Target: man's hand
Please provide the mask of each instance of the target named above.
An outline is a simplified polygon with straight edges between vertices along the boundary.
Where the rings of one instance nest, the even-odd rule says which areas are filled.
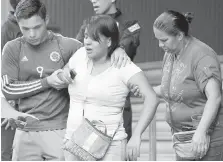
[[[10,127],[13,131],[13,127],[10,126],[10,123],[9,123],[7,118],[5,118],[1,124],[1,127],[5,127],[5,130],[8,130]]]
[[[19,128],[23,128],[27,123],[26,124],[26,119],[29,117],[39,121],[40,120],[36,117],[32,115],[25,113],[19,112],[15,110],[16,111],[12,113],[14,114],[9,118],[5,118],[1,124],[1,127],[5,127],[5,130],[9,129],[10,127],[12,131],[13,130],[19,127]]]
[[[62,71],[64,70],[60,69],[58,70],[57,70],[51,74],[51,75],[47,77],[47,81],[50,86],[58,90],[65,88],[69,87],[67,86],[69,85],[65,82],[59,79],[57,75],[59,72],[64,72]]]
[[[68,68],[64,68],[63,71],[58,73],[57,75],[59,79],[63,82],[67,84],[71,84],[72,82],[72,78],[70,73],[70,69]]]
[[[114,49],[116,50],[112,53],[111,58],[111,64],[115,66],[114,67],[120,68],[125,66],[127,63],[131,63],[131,60],[123,49],[119,47],[120,48]]]

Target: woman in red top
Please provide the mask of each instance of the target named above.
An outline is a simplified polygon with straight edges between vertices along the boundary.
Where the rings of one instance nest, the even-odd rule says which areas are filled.
[[[205,160],[223,160],[223,109],[220,105],[222,92],[221,91],[222,83],[221,79],[220,64],[217,58],[217,55],[214,50],[204,43],[189,34],[189,24],[193,18],[191,14],[184,15],[175,11],[170,10],[163,13],[155,20],[153,28],[155,36],[159,42],[159,47],[163,49],[165,52],[163,63],[163,72],[161,84],[160,86],[154,88],[157,94],[165,100],[167,106],[166,119],[171,128],[173,133],[195,130],[192,140],[192,146],[191,151],[195,154],[196,158],[194,159]],[[201,117],[197,125],[191,120],[195,116]],[[183,160],[181,157],[177,156],[177,160]]]

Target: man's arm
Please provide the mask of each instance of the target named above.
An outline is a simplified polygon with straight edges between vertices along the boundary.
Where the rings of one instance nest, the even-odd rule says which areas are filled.
[[[18,81],[10,79],[11,80],[6,79],[9,77],[7,75],[3,75],[2,78],[2,91],[6,98],[6,99],[11,100],[13,100],[28,97],[38,93],[45,90],[46,89],[50,88],[49,84],[47,82],[47,78],[37,80],[33,81]]]
[[[47,82],[46,78],[33,81],[19,81],[19,55],[20,49],[19,45],[15,42],[8,42],[3,49],[2,64],[2,91],[6,98],[6,99],[11,100],[27,97],[31,96],[44,90],[50,87]]]
[[[131,59],[132,60],[133,60],[136,54],[137,49],[140,44],[140,39],[139,41],[141,27],[137,21],[129,21],[125,23],[124,24],[122,31],[123,33],[120,39],[120,47],[122,47]]]

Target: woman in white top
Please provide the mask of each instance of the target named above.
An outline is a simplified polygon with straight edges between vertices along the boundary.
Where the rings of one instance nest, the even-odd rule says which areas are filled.
[[[93,16],[87,23],[87,27],[85,32],[84,47],[80,48],[69,60],[69,67],[62,72],[58,74],[59,78],[65,78],[69,76],[69,71],[74,70],[77,74],[68,88],[70,96],[70,107],[67,124],[67,128],[65,138],[69,140],[74,132],[82,121],[84,110],[84,117],[89,119],[90,121],[95,120],[100,120],[106,124],[108,136],[112,136],[118,126],[121,118],[121,123],[111,145],[102,161],[109,160],[111,161],[116,160],[122,161],[127,159],[132,160],[136,160],[135,158],[139,155],[139,151],[141,140],[141,135],[151,121],[155,113],[158,104],[156,94],[150,86],[146,77],[139,67],[138,67],[132,62],[119,69],[111,66],[110,61],[111,63],[110,57],[113,51],[118,47],[119,41],[119,34],[118,27],[115,20],[109,16],[101,15],[97,16]],[[128,87],[132,84],[138,86],[145,98],[144,103],[144,109],[142,110],[140,118],[126,150],[126,139],[127,135],[123,126],[122,111],[127,96],[130,91]],[[72,154],[68,152],[65,152],[65,160],[80,160]]]

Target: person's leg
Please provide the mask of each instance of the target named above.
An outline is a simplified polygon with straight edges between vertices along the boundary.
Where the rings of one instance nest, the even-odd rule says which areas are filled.
[[[1,127],[1,160],[4,161],[11,161],[12,159],[12,147],[15,134],[15,129],[13,130],[12,131],[10,127],[9,129],[5,130],[5,127]],[[4,120],[2,117],[1,122]]]
[[[128,96],[126,99],[125,108],[123,112],[124,127],[127,134],[128,135],[127,140],[127,141],[131,138],[132,134],[132,110],[130,101],[130,97]]]
[[[41,149],[39,145],[40,139],[36,134],[38,132],[27,132],[19,130],[16,130],[15,136],[13,144],[13,153],[12,160],[15,161],[42,161],[43,159],[41,155],[42,150]],[[35,139],[38,138],[38,143],[36,143],[34,139]]]
[[[62,149],[64,136],[65,134],[65,129],[63,129],[61,130],[44,131],[38,132],[40,133],[41,141],[42,141],[41,146],[43,150],[43,156],[45,160],[50,161],[64,161],[64,153]]]
[[[110,146],[105,156],[102,160],[103,161],[125,161],[126,159],[126,148],[127,140],[125,139],[123,140],[117,141],[113,141]]]

